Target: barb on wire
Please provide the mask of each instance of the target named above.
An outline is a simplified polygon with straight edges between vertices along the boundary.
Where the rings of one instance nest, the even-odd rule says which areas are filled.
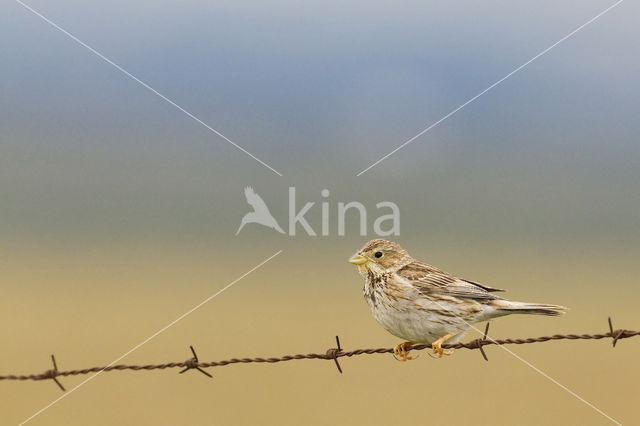
[[[490,322],[487,322],[484,333],[482,338],[478,338],[468,343],[471,344],[475,344],[475,348],[479,349],[480,352],[485,361],[488,361],[488,358],[482,346],[482,342],[487,341],[487,337],[490,324]]]
[[[261,357],[249,358],[235,358],[219,361],[203,362],[199,360],[194,348],[190,346],[193,357],[181,362],[172,362],[161,364],[135,365],[114,365],[103,367],[94,367],[78,370],[59,371],[56,362],[55,357],[51,355],[53,368],[40,374],[20,375],[0,375],[0,380],[52,380],[64,391],[65,389],[57,377],[66,376],[84,375],[97,372],[121,370],[139,371],[144,370],[162,370],[170,368],[181,368],[180,374],[195,368],[206,376],[212,377],[204,368],[217,367],[240,363],[275,363],[294,360],[309,359],[333,360],[340,374],[344,373],[338,360],[342,357],[350,357],[368,354],[378,354],[393,353],[393,348],[358,349],[350,351],[344,351],[341,347],[339,337],[336,336],[336,348],[330,348],[324,353],[314,353],[290,355],[266,358]],[[539,343],[556,340],[598,340],[611,337],[614,348],[619,340],[629,338],[640,335],[640,331],[621,329],[614,330],[611,319],[608,319],[609,331],[605,333],[595,334],[556,334],[549,336],[522,339],[518,338],[498,339],[488,338],[489,323],[487,323],[483,337],[464,343],[443,344],[441,348],[450,349],[478,349],[483,357],[488,362],[488,358],[483,348],[489,345],[526,344]],[[407,350],[417,350],[430,349],[432,345],[424,344],[407,347]]]
[[[342,369],[339,363],[338,358],[342,353],[342,351],[340,343],[339,336],[336,336],[336,340],[337,348],[331,348],[326,351],[326,357],[329,359],[333,359],[338,370],[341,374],[343,373]]]
[[[51,358],[51,360],[53,365],[53,369],[49,370],[42,374],[42,379],[52,379],[58,386],[63,392],[67,390],[64,387],[57,378],[58,375],[60,375],[58,369],[55,357],[52,353]]]
[[[194,348],[190,344],[190,349],[193,355],[193,357],[189,359],[184,362],[185,368],[178,373],[182,374],[191,369],[195,369],[199,371],[203,374],[211,378],[214,378],[211,374],[202,369],[199,365],[199,360]]]

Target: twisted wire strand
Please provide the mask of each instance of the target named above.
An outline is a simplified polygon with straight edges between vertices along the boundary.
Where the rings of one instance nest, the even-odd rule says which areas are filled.
[[[192,346],[193,357],[184,361],[142,365],[130,365],[122,364],[90,368],[59,371],[54,356],[51,356],[54,368],[39,374],[18,375],[12,374],[0,375],[0,380],[34,381],[52,379],[64,392],[64,387],[56,378],[60,377],[82,375],[99,372],[122,371],[149,371],[182,368],[181,374],[190,369],[196,369],[211,378],[211,375],[202,368],[227,366],[232,364],[263,363],[276,363],[295,360],[312,359],[333,360],[341,374],[342,372],[338,359],[344,357],[351,357],[365,355],[393,353],[394,348],[380,348],[358,349],[347,351],[341,349],[339,339],[336,335],[337,348],[330,348],[324,353],[314,353],[287,355],[275,357],[232,358],[227,360],[200,362]],[[488,324],[483,338],[475,339],[465,343],[443,344],[441,348],[450,349],[479,349],[483,357],[488,360],[482,347],[491,345],[528,344],[562,340],[598,340],[608,338],[613,339],[613,346],[620,340],[640,335],[640,331],[627,330],[623,329],[614,330],[609,319],[609,332],[594,334],[556,334],[549,336],[522,338],[493,339],[487,337]],[[409,350],[422,350],[431,348],[431,345],[420,344],[405,348]]]

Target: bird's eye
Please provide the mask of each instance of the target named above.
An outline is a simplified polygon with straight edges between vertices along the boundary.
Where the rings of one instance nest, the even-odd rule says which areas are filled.
[[[379,251],[377,252],[375,252],[374,256],[377,258],[381,258],[383,255],[383,253]]]

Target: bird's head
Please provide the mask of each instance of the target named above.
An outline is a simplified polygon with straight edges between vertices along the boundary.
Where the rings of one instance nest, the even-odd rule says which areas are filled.
[[[349,260],[350,263],[357,265],[360,273],[365,274],[369,271],[376,273],[381,273],[387,271],[395,272],[396,270],[409,263],[413,260],[406,250],[399,245],[393,242],[381,239],[376,239],[368,242],[353,256]]]

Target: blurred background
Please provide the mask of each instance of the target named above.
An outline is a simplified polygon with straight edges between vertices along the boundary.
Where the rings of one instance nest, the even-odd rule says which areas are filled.
[[[190,358],[189,345],[195,345],[201,360],[326,351],[339,333],[345,349],[394,345],[400,342],[377,325],[361,295],[362,280],[346,259],[364,243],[355,215],[348,217],[346,236],[337,236],[337,202],[359,201],[368,208],[370,238],[378,201],[395,201],[401,212],[399,242],[417,258],[464,277],[509,291],[508,298],[571,306],[565,318],[509,317],[493,322],[492,337],[527,337],[558,333],[605,333],[609,314],[618,328],[639,329],[637,309],[640,243],[639,44],[638,3],[625,2],[362,176],[355,174],[611,5],[612,1],[471,2],[256,2],[154,1],[98,3],[32,0],[31,6],[285,175],[276,175],[12,1],[0,4],[0,341],[0,374],[38,373],[49,369],[49,355],[54,352],[61,370],[107,364],[280,249],[280,255],[129,356],[122,363],[156,363]],[[211,369],[213,381],[196,372],[104,373],[32,420],[31,425],[192,424],[374,424],[444,422],[448,424],[610,424],[604,417],[503,350],[491,346],[486,363],[477,352],[460,350],[453,357],[398,363],[389,354],[344,359],[340,376],[332,362],[300,361],[271,365],[239,365]],[[638,423],[634,404],[640,396],[640,342],[629,338],[612,349],[610,341],[549,343],[508,348],[623,424]],[[330,202],[330,236],[282,235],[258,225],[248,225],[235,237],[242,216],[250,210],[242,191],[249,184],[262,196],[281,226],[287,228],[288,187],[296,186],[298,209],[306,202],[316,202],[306,218],[319,234],[321,201]],[[62,394],[53,382],[0,382],[0,424],[17,424]],[[61,378],[68,390],[87,377]]]

